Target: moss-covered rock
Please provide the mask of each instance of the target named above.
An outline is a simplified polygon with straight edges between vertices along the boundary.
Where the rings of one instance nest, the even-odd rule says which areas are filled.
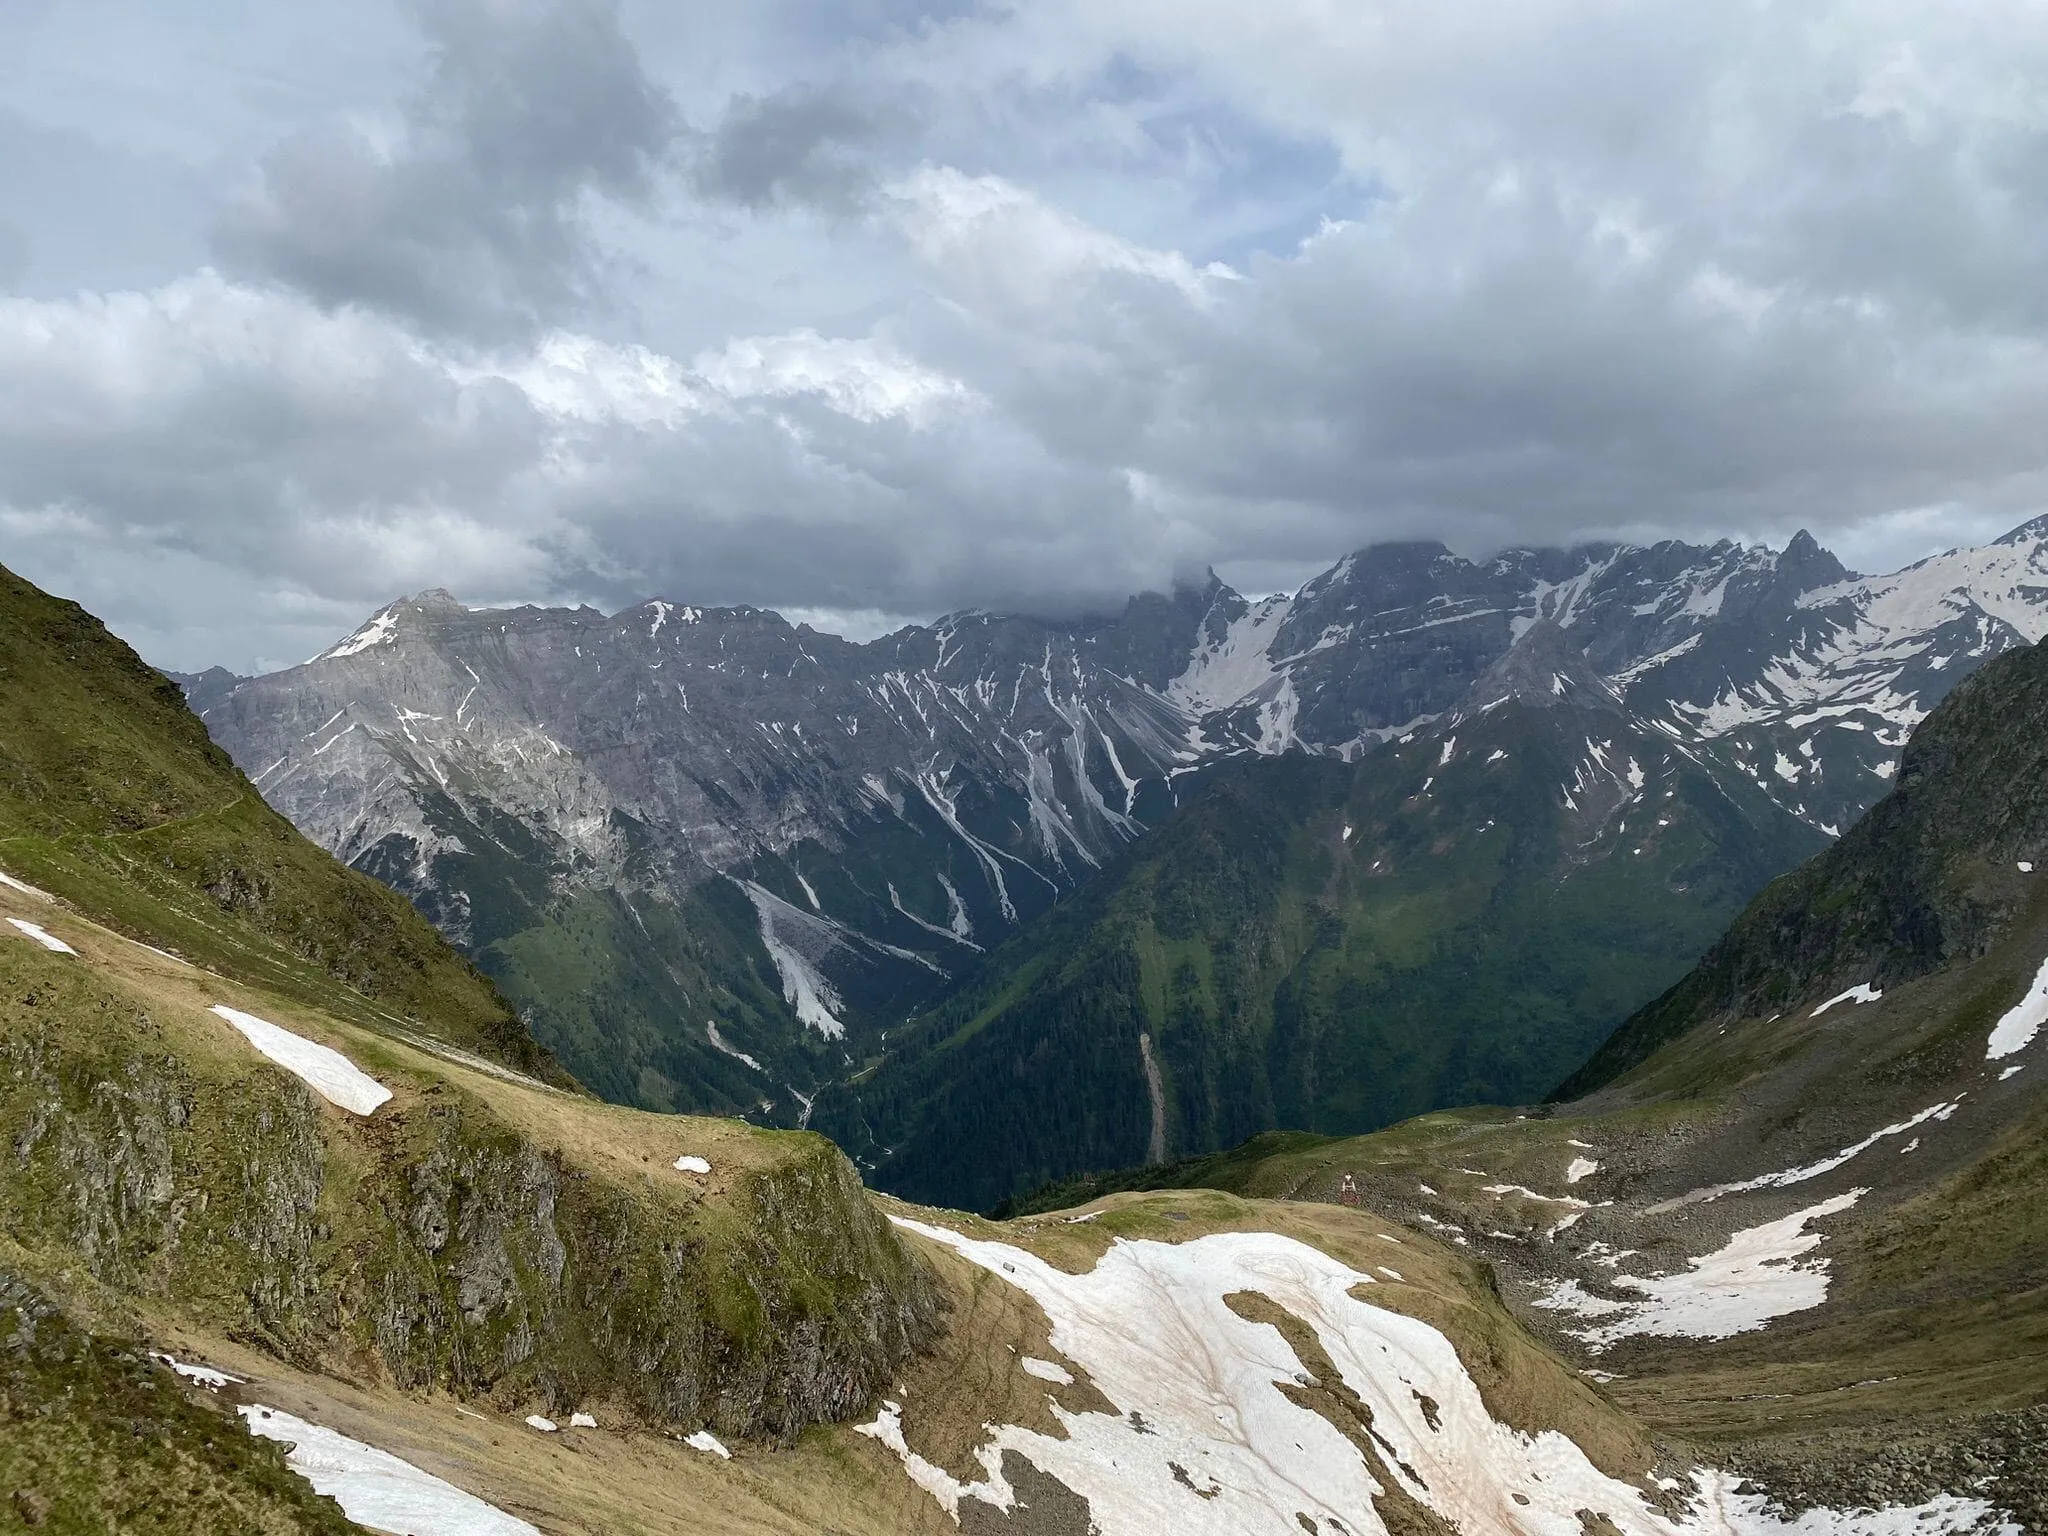
[[[149,1013],[78,966],[54,962],[24,947],[0,956],[0,1223],[9,1237],[58,1264],[77,1262],[101,1285],[144,1302],[169,1303],[300,1363],[374,1372],[401,1386],[562,1410],[593,1401],[654,1424],[792,1440],[805,1426],[857,1411],[934,1326],[937,1292],[870,1204],[847,1159],[821,1137],[761,1133],[772,1153],[731,1171],[732,1188],[713,1200],[675,1182],[606,1177],[505,1122],[488,1104],[451,1083],[428,1081],[370,1121],[328,1115],[297,1081],[266,1069],[228,1078],[203,1058],[171,1048]]]

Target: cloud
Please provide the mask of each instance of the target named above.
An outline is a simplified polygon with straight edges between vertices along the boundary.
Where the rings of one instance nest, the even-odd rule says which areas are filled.
[[[299,653],[400,589],[625,602],[649,592],[890,619],[973,604],[1072,614],[1209,563],[1262,587],[1288,582],[1375,538],[1439,536],[1464,551],[1596,537],[1781,538],[1803,524],[1872,567],[2000,530],[2048,505],[2038,426],[2048,408],[2048,14],[2019,1],[1833,0],[1797,8],[1539,0],[1507,10],[1470,1],[1046,0],[1028,7],[774,4],[719,13],[617,11],[598,0],[416,0],[430,55],[411,95],[283,131],[219,226],[223,273],[179,269],[64,300],[0,301],[0,529],[10,557],[90,583],[187,661]]]
[[[394,592],[444,584],[475,598],[518,594],[624,603],[652,590],[843,611],[916,612],[1030,592],[1055,603],[1071,599],[1075,561],[1094,563],[1086,595],[1109,602],[1145,575],[1147,561],[1108,560],[1073,511],[1087,504],[1114,514],[1127,497],[1120,474],[1075,472],[986,408],[970,389],[877,338],[831,340],[806,331],[740,340],[686,363],[641,347],[563,331],[487,353],[426,343],[400,323],[362,308],[326,309],[288,292],[239,284],[209,271],[153,291],[63,302],[0,300],[0,535],[25,569],[81,575],[80,552],[119,552],[126,580],[168,569],[211,573],[184,589],[193,600],[237,590],[250,636],[231,657],[196,655],[193,635],[164,643],[166,664],[272,659],[305,636],[266,612],[324,615],[368,609]],[[172,593],[114,603],[115,613],[160,615]],[[169,633],[160,617],[129,619],[142,630]],[[193,630],[217,642],[222,624],[211,620]]]
[[[411,0],[411,8],[432,49],[428,81],[393,119],[328,120],[290,136],[263,159],[256,185],[224,211],[215,240],[222,257],[236,270],[273,278],[330,305],[364,304],[439,331],[501,336],[590,306],[599,299],[606,258],[583,218],[592,197],[634,207],[647,204],[680,125],[669,93],[649,79],[620,27],[615,0]]]
[[[903,111],[886,112],[858,100],[851,92],[798,85],[761,96],[741,93],[729,101],[715,127],[701,137],[691,178],[696,192],[708,200],[759,209],[778,204],[816,208],[835,214],[852,214],[867,202],[877,177],[867,153],[885,133],[909,126]]]

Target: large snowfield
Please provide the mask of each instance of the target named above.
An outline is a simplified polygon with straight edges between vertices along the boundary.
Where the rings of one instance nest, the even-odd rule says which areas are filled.
[[[1015,1451],[1086,1499],[1101,1536],[1293,1536],[1302,1531],[1386,1536],[1373,1500],[1390,1481],[1468,1536],[1582,1536],[1581,1509],[1604,1515],[1626,1536],[1943,1536],[1984,1526],[1992,1512],[1981,1500],[1944,1499],[1924,1507],[1864,1513],[1813,1511],[1792,1522],[1773,1516],[1760,1498],[1734,1493],[1738,1480],[1710,1470],[1696,1474],[1690,1515],[1676,1520],[1653,1508],[1642,1490],[1600,1472],[1571,1440],[1554,1430],[1529,1436],[1494,1420],[1445,1334],[1353,1295],[1374,1281],[1311,1246],[1272,1232],[1223,1232],[1180,1244],[1118,1240],[1087,1274],[1069,1275],[1020,1248],[891,1217],[1025,1291],[1047,1314],[1052,1349],[1083,1371],[1120,1412],[1071,1412],[1052,1402],[1066,1439],[1013,1425],[994,1425],[976,1454],[985,1475],[969,1485],[909,1450],[903,1427],[918,1405],[891,1401],[862,1431],[896,1452],[910,1477],[956,1517],[963,1499],[1010,1509],[1017,1496],[1001,1473],[1004,1452]],[[1276,1328],[1240,1317],[1225,1298],[1247,1291],[1266,1297],[1309,1326],[1347,1385],[1370,1410],[1373,1435],[1384,1451],[1374,1465],[1328,1419],[1288,1398],[1280,1386],[1307,1381],[1309,1372]]]

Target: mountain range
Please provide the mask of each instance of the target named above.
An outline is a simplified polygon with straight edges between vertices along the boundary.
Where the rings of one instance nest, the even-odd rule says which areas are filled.
[[[1873,1511],[1967,1485],[2000,1502],[2024,1530],[2048,1529],[2048,959],[2048,649],[2036,644],[1988,663],[1913,732],[1891,791],[1833,845],[1765,889],[1679,982],[1631,1016],[1546,1105],[1439,1112],[1363,1139],[1273,1133],[1223,1154],[1066,1184],[1016,1206],[1025,1214],[1103,1200],[1111,1190],[1194,1188],[1303,1201],[1355,1201],[1426,1231],[1485,1266],[1517,1315],[1654,1433],[1754,1475],[1792,1508],[1816,1502]],[[1869,1512],[1834,1529],[1883,1530],[1883,1515]]]
[[[1880,795],[1908,730],[1983,660],[2048,632],[2048,524],[1876,578],[1854,576],[1803,533],[1780,552],[1731,544],[1510,551],[1485,562],[1404,543],[1360,550],[1287,596],[1250,599],[1213,580],[1133,600],[1109,619],[1069,622],[956,614],[864,645],[762,611],[657,599],[608,617],[591,609],[469,610],[444,592],[400,600],[306,665],[247,680],[215,672],[181,680],[214,737],[308,837],[404,893],[512,998],[536,1038],[608,1098],[798,1125],[888,1064],[835,1122],[879,1174],[916,1137],[932,1092],[906,1056],[954,1033],[968,998],[997,996],[993,953],[1086,890],[1222,771],[1250,775],[1297,754],[1418,785],[1487,674],[1534,645],[1608,723],[1581,731],[1575,751],[1549,730],[1562,716],[1519,708],[1507,720],[1548,723],[1519,756],[1507,815],[1487,782],[1430,791],[1444,819],[1522,827],[1541,786],[1587,847],[1550,828],[1552,872],[1605,863],[1624,835],[1591,835],[1644,787],[1594,791],[1656,761],[1692,785],[1679,804],[1712,804],[1700,834],[1711,852],[1648,867],[1617,881],[1607,908],[1642,918],[1620,964],[1570,964],[1522,1025],[1548,1042],[1469,1041],[1480,1074],[1412,1058],[1402,1029],[1314,1061],[1400,1058],[1405,1089],[1319,1107],[1317,1125],[1349,1130],[1466,1097],[1527,1097],[1668,982],[1768,876],[1789,867]],[[1153,1120],[1170,1152],[1217,1144],[1314,1094],[1262,1068],[1226,1104],[1207,1085],[1291,1037],[1208,1044],[1159,1063],[1160,1104],[1129,1028],[1117,1048],[1117,1129],[1077,1142],[1072,1155],[1115,1162],[1150,1145]],[[1406,1016],[1438,1004],[1447,971],[1373,998]],[[1668,896],[1703,890],[1673,928],[1640,905],[1654,866]],[[1268,800],[1312,783],[1327,804],[1343,774],[1243,791]],[[1034,1162],[1005,1171],[1005,1193],[1055,1169]],[[1472,883],[1443,919],[1472,933]],[[1369,903],[1338,901],[1354,924],[1377,925]],[[1524,704],[1549,685],[1519,665]],[[1540,759],[1554,783],[1537,786],[1523,771]]]

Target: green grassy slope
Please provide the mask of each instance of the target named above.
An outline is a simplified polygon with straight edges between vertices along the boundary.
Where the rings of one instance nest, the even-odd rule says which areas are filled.
[[[1660,1047],[1716,1017],[1769,1014],[1784,1010],[1813,988],[1869,982],[1887,988],[1984,952],[2023,909],[2031,886],[2016,864],[2042,858],[2048,826],[2048,734],[2011,728],[2017,721],[2048,721],[2048,650],[2038,646],[2008,652],[1965,681],[1917,728],[1902,757],[1895,788],[1825,853],[1771,884],[1680,982],[1628,1020],[1553,1096],[1561,1100],[1586,1094],[1644,1062]]]
[[[0,567],[0,868],[60,896],[102,922],[218,970],[308,1000],[359,999],[358,1015],[412,1027],[532,1074],[567,1080],[492,986],[394,892],[338,864],[270,809],[186,707],[178,689],[77,605],[52,597]]]
[[[663,1112],[755,1113],[788,1082],[802,1087],[829,1073],[837,1062],[816,1035],[792,1030],[777,974],[759,939],[757,916],[742,890],[717,876],[696,885],[660,878],[643,829],[619,814],[613,828],[632,854],[615,886],[593,886],[575,867],[572,854],[507,814],[476,817],[431,781],[418,789],[427,823],[451,845],[431,855],[432,881],[423,881],[420,853],[409,838],[392,836],[360,857],[356,867],[413,899],[436,925],[457,936],[478,967],[513,1003],[536,1037],[586,1086],[610,1101]],[[754,1057],[762,1071],[713,1046],[706,1025],[715,1021],[729,1049]],[[794,1123],[798,1106],[785,1099],[780,1123]],[[448,892],[460,893],[459,909],[446,908]]]
[[[620,1109],[584,1095],[531,1040],[502,997],[394,892],[338,864],[267,809],[164,681],[83,612],[5,576],[0,611],[0,870],[0,915],[50,932],[71,951],[52,951],[13,925],[0,925],[0,1388],[0,1529],[311,1531],[344,1527],[237,1424],[136,1357],[134,1338],[236,1357],[243,1372],[376,1388],[401,1412],[427,1397],[469,1402],[464,1421],[516,1427],[522,1414],[589,1405],[658,1439],[709,1424],[729,1435],[785,1440],[858,1409],[932,1330],[937,1300],[928,1269],[904,1249],[839,1152],[821,1137]],[[259,1055],[212,1009],[238,1008],[344,1054],[392,1095],[367,1118],[344,1112]],[[706,1159],[709,1175],[674,1168],[681,1153]]]
[[[1626,731],[1612,713],[1514,702],[1460,724],[1450,753],[1442,736],[1388,745],[1354,765],[1296,756],[1251,762],[1224,773],[1081,894],[1007,944],[953,999],[892,1037],[882,1063],[820,1103],[816,1122],[871,1159],[883,1187],[935,1202],[982,1208],[1052,1178],[1147,1160],[1154,1134],[1143,1052],[1151,1051],[1160,1073],[1166,1151],[1202,1153],[1276,1126],[1339,1134],[1367,1130],[1434,1106],[1534,1098],[1575,1066],[1628,1011],[1676,979],[1762,883],[1821,839],[1696,761]],[[1602,819],[1563,798],[1592,741],[1616,744],[1609,757],[1652,765],[1637,799]]]
[[[0,1270],[0,1530],[79,1532],[145,1531],[164,1536],[328,1536],[358,1530],[286,1466],[283,1445],[249,1436],[227,1409],[188,1398],[169,1369],[149,1359],[142,1346],[93,1336],[76,1327],[29,1283]]]

